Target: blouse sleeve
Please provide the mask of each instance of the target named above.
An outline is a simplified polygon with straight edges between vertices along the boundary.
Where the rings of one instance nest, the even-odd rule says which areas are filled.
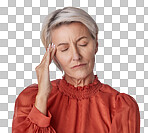
[[[35,103],[35,99],[36,95],[34,95],[35,89],[31,88],[27,88],[27,90],[23,91],[17,98],[15,102],[14,114],[13,116],[12,129],[12,133],[48,133],[56,133],[54,129],[51,127],[50,122],[52,116],[50,112],[48,110],[48,115],[46,116],[39,111],[35,106],[34,103]]]
[[[115,105],[115,112],[114,116],[112,120],[111,131],[110,133],[140,133],[140,117],[139,108],[137,103],[135,99],[129,95],[124,93],[120,93],[116,96]]]

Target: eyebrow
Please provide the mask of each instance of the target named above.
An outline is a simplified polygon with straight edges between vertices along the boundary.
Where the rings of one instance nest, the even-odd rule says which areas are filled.
[[[80,38],[76,40],[76,43],[82,39],[84,38],[88,38],[85,36],[84,36],[80,37]],[[57,47],[61,45],[67,45],[69,43],[60,43],[60,45],[59,43]]]

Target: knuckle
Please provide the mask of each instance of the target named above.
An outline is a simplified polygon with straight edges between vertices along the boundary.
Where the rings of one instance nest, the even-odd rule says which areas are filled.
[[[37,73],[39,71],[39,67],[36,67],[35,70]]]
[[[39,67],[35,67],[35,70],[39,69],[37,68]]]

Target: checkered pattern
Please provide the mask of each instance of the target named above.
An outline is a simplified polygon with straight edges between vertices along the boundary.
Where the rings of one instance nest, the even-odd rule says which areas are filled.
[[[37,83],[37,79],[35,71],[35,67],[39,64],[45,52],[45,50],[40,39],[40,32],[43,20],[48,13],[63,7],[68,6],[80,7],[89,13],[97,23],[100,31],[98,37],[99,46],[95,62],[94,73],[98,75],[99,80],[103,83],[109,84],[118,91],[126,93],[134,97],[139,105],[141,118],[141,133],[148,132],[148,0],[50,0],[50,2],[47,0],[0,0],[0,132],[5,133],[11,132],[13,114],[15,99],[23,89],[33,83]],[[62,74],[52,61],[50,68],[50,76],[51,80],[62,78]]]

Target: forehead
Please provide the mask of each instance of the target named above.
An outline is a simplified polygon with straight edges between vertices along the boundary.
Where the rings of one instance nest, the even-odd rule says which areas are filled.
[[[64,42],[64,40],[69,38],[72,39],[76,39],[81,36],[83,35],[84,37],[84,35],[88,37],[90,36],[90,33],[87,27],[83,24],[79,22],[72,22],[74,23],[67,24],[63,24],[52,30],[51,35],[52,33],[52,40],[61,40],[61,38]]]

